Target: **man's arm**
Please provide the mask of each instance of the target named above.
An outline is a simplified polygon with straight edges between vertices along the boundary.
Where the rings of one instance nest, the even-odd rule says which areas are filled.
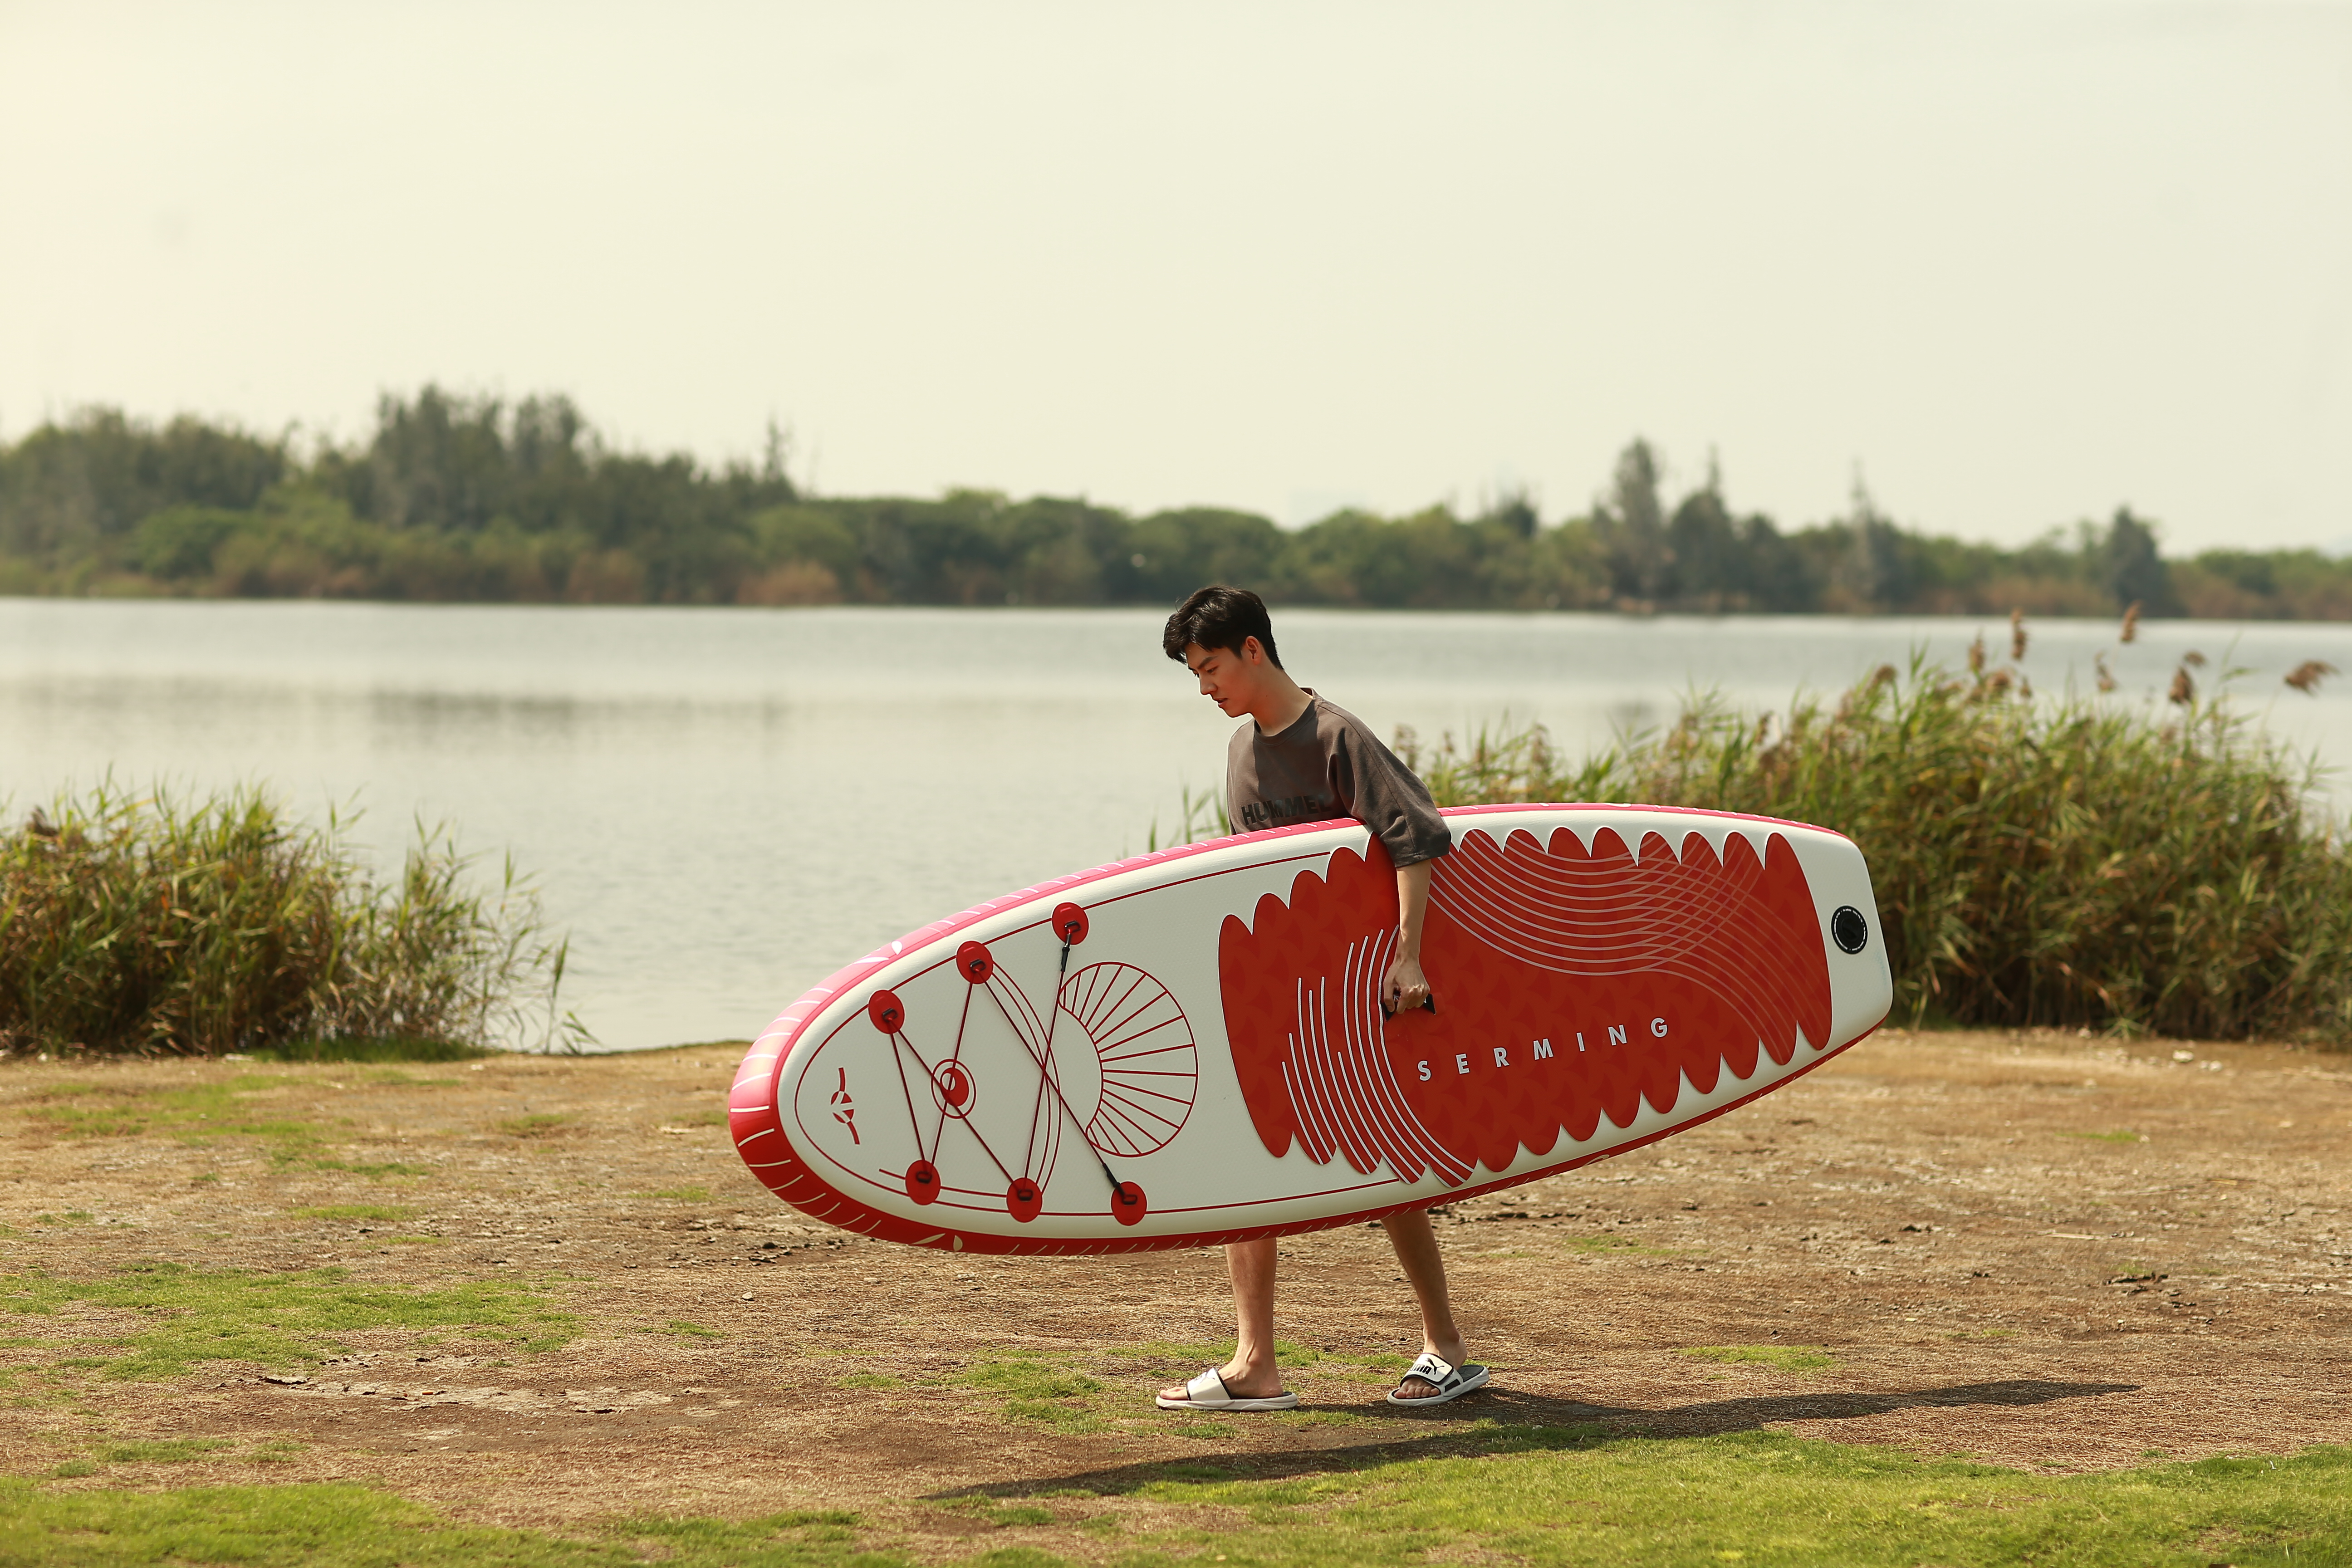
[[[1396,870],[1400,918],[1397,952],[1383,985],[1383,1000],[1392,1013],[1421,1006],[1431,997],[1431,989],[1420,963],[1420,951],[1433,862],[1423,861]]]

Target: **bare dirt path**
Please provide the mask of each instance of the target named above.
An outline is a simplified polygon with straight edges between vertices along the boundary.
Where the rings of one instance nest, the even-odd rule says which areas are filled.
[[[1360,1227],[1286,1241],[1282,1319],[1307,1410],[1284,1418],[1166,1417],[1149,1406],[1155,1380],[1196,1370],[1230,1333],[1221,1258],[1200,1253],[1017,1263],[917,1251],[844,1237],[777,1205],[740,1168],[718,1114],[736,1049],[393,1068],[215,1063],[0,1066],[0,1359],[16,1404],[0,1427],[0,1471],[95,1464],[89,1486],[238,1480],[359,1479],[475,1520],[548,1524],[642,1509],[745,1515],[815,1505],[897,1512],[969,1489],[1116,1491],[1175,1464],[1265,1475],[1468,1447],[1501,1426],[1587,1423],[1658,1436],[1759,1428],[2071,1469],[2352,1440],[2352,1057],[2262,1047],[2115,1045],[2072,1037],[1886,1034],[1754,1105],[1637,1154],[1453,1209],[1441,1229],[1476,1354],[1497,1366],[1497,1390],[1434,1414],[1391,1413],[1380,1397],[1417,1341],[1411,1305],[1378,1232]],[[155,1382],[116,1376],[141,1335],[194,1321],[179,1280],[341,1268],[343,1285],[444,1290],[479,1280],[571,1322],[338,1328],[333,1360],[202,1361]],[[221,1445],[173,1464],[138,1464],[139,1445],[188,1437]],[[59,1300],[68,1284],[112,1280],[131,1294]],[[922,1529],[954,1536],[956,1515],[931,1508]],[[1761,1346],[1727,1363],[1692,1350]]]

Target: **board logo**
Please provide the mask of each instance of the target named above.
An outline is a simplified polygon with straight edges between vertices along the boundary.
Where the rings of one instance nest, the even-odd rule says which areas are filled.
[[[1705,835],[1686,834],[1678,855],[1661,834],[1643,834],[1636,854],[1605,826],[1586,842],[1563,826],[1545,844],[1521,830],[1503,841],[1473,828],[1435,866],[1422,953],[1439,1006],[1384,1020],[1378,995],[1396,942],[1393,863],[1376,838],[1366,855],[1336,851],[1324,876],[1301,872],[1288,898],[1262,897],[1250,924],[1229,915],[1220,932],[1220,984],[1235,1068],[1260,1141],[1278,1159],[1298,1142],[1318,1164],[1339,1157],[1362,1174],[1384,1163],[1408,1183],[1430,1172],[1458,1186],[1480,1165],[1500,1173],[1526,1151],[1548,1154],[1563,1132],[1581,1142],[1603,1117],[1627,1127],[1645,1100],[1661,1114],[1673,1110],[1684,1079],[1709,1093],[1727,1065],[1740,1080],[1753,1073],[1759,1052],[1786,1066],[1801,1044],[1821,1050],[1830,1041],[1831,985],[1822,927],[1801,865],[1783,835],[1769,833],[1761,857],[1744,832],[1730,832],[1720,858]]]

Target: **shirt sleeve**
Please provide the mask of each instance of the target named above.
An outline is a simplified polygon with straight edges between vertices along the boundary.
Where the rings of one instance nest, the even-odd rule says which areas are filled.
[[[1423,783],[1360,721],[1341,726],[1334,738],[1334,779],[1351,815],[1366,825],[1385,845],[1395,866],[1400,868],[1440,858],[1453,848],[1452,835]]]

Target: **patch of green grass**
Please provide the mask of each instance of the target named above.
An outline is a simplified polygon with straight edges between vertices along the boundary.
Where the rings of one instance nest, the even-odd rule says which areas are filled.
[[[491,1049],[445,1040],[429,1040],[395,1037],[347,1037],[298,1041],[251,1051],[257,1058],[287,1063],[315,1062],[381,1063],[385,1062],[446,1062],[478,1059],[499,1054]]]
[[[1221,1481],[1234,1479],[1236,1472],[1229,1467],[1185,1462],[1178,1462],[1153,1467],[1153,1479],[1160,1481]]]
[[[1753,1345],[1687,1347],[1680,1352],[1685,1356],[1727,1364],[1759,1364],[1787,1372],[1811,1372],[1837,1365],[1836,1359],[1818,1346],[1760,1344]]]
[[[101,1445],[94,1452],[94,1458],[102,1464],[154,1463],[181,1463],[195,1461],[217,1450],[234,1446],[229,1440],[212,1438],[174,1438],[171,1439],[119,1441]]]
[[[355,1089],[437,1087],[457,1087],[466,1080],[457,1077],[419,1077],[397,1068],[378,1065],[359,1072],[346,1073],[335,1079],[325,1079],[316,1076],[292,1080],[315,1086],[323,1083],[331,1090],[341,1092]]]
[[[727,1337],[723,1332],[681,1320],[673,1320],[659,1328],[648,1327],[641,1328],[635,1331],[650,1334],[666,1333],[680,1339],[698,1339],[722,1340]]]
[[[237,1563],[243,1568],[630,1568],[653,1557],[670,1568],[906,1568],[903,1554],[860,1551],[855,1514],[802,1511],[737,1521],[696,1518],[630,1518],[569,1538],[544,1531],[460,1525],[388,1493],[347,1484],[189,1488],[158,1491],[47,1490],[22,1479],[0,1479],[0,1562],[53,1568],[121,1568],[159,1563]]]
[[[1620,1234],[1604,1232],[1587,1236],[1564,1238],[1560,1244],[1572,1252],[1592,1256],[1623,1255],[1661,1257],[1676,1255],[1675,1249],[1654,1247]]]
[[[706,1204],[711,1201],[711,1194],[708,1187],[697,1186],[681,1187],[654,1191],[643,1195],[655,1198],[698,1204]]]
[[[2145,1136],[2132,1130],[2122,1129],[2106,1131],[2061,1131],[2056,1135],[2066,1138],[2117,1144],[2133,1144],[2148,1141]]]
[[[2093,1475],[2053,1476],[1755,1432],[1688,1439],[1610,1438],[1596,1428],[1491,1428],[1451,1454],[1395,1462],[1331,1454],[1323,1470],[1267,1480],[1181,1479],[1180,1466],[1119,1487],[1188,1512],[1214,1511],[1248,1521],[1130,1537],[1122,1563],[1139,1564],[1227,1558],[1273,1568],[1413,1565],[1444,1558],[1629,1568],[1809,1568],[1827,1563],[1844,1568],[1996,1568],[2028,1561],[2046,1568],[2186,1568],[2210,1563],[2343,1563],[2352,1559],[2352,1447],[2314,1448],[2294,1458],[2216,1459]]]
[[[1097,1379],[1034,1355],[1018,1355],[984,1361],[967,1370],[960,1380],[970,1386],[1007,1395],[1003,1412],[1006,1420],[1049,1426],[1069,1432],[1098,1431],[1107,1424],[1087,1400],[1104,1387]]]
[[[1236,1416],[1192,1413],[1180,1415],[1162,1412],[1167,1418],[1153,1423],[1152,1429],[1156,1435],[1164,1435],[1197,1441],[1228,1442],[1237,1438],[1245,1428]]]
[[[931,1506],[966,1517],[977,1519],[995,1527],[1047,1525],[1055,1522],[1055,1516],[1050,1509],[1032,1504],[1005,1504],[992,1497],[978,1494],[932,1500]]]
[[[406,1219],[413,1211],[406,1208],[386,1205],[352,1204],[305,1207],[291,1211],[291,1217],[334,1220],[363,1220],[394,1222]]]
[[[1102,1384],[1095,1378],[1034,1356],[1018,1355],[982,1362],[966,1372],[961,1380],[968,1385],[1036,1399],[1070,1398],[1100,1391]]]
[[[1093,1433],[1108,1429],[1111,1424],[1102,1415],[1090,1408],[1057,1401],[1013,1398],[1006,1401],[1002,1411],[1006,1421],[1047,1426],[1060,1431],[1076,1434]]]
[[[273,1157],[289,1162],[317,1142],[318,1132],[307,1121],[258,1112],[252,1102],[295,1086],[298,1080],[280,1075],[245,1074],[170,1089],[147,1084],[127,1074],[99,1083],[60,1083],[42,1091],[22,1113],[59,1138],[88,1139],[166,1135],[194,1146],[222,1137],[250,1138],[268,1145]]]
[[[497,1124],[499,1131],[510,1136],[528,1139],[543,1137],[568,1129],[573,1119],[566,1113],[535,1113],[501,1121]]]
[[[248,1463],[258,1465],[291,1463],[295,1456],[304,1450],[305,1445],[289,1439],[275,1439],[257,1443],[246,1458]]]
[[[352,1282],[340,1268],[282,1273],[193,1270],[175,1264],[152,1263],[99,1281],[65,1280],[37,1273],[0,1276],[0,1311],[47,1315],[71,1301],[135,1313],[138,1324],[119,1340],[128,1352],[96,1362],[111,1378],[151,1381],[184,1375],[197,1363],[242,1360],[274,1365],[320,1361],[339,1349],[334,1334],[385,1327],[495,1329],[549,1348],[568,1342],[577,1325],[572,1315],[553,1309],[546,1293],[521,1281],[493,1279],[426,1289]]]

